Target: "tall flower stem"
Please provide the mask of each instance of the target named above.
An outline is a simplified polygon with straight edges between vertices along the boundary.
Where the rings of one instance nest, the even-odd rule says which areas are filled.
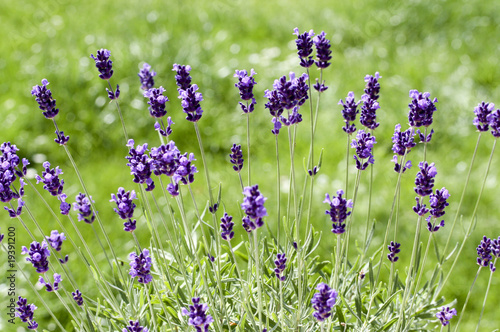
[[[277,204],[276,202],[277,208],[277,219],[278,223],[277,228],[277,239],[278,247],[280,243],[281,231],[280,207],[281,192],[280,179],[280,169],[279,152],[278,137],[279,136],[275,135],[275,139],[276,159],[276,176]]]
[[[437,290],[434,295],[433,300],[435,300],[446,284],[458,260],[467,240],[471,233],[478,208],[482,194],[483,193],[487,178],[491,164],[495,149],[498,138],[497,137],[494,141],[489,159],[485,173],[484,179],[473,211],[467,232],[465,234],[460,247],[456,255],[451,267],[443,281],[441,285]]]
[[[258,293],[258,308],[259,326],[259,330],[262,331],[263,330],[262,311],[262,307],[263,301],[262,296],[261,275],[259,259],[258,238],[257,231],[253,231],[254,243],[254,252],[255,268],[257,281]]]
[[[463,316],[469,299],[476,281],[482,268],[482,266],[479,266],[473,282],[470,288],[463,306],[457,323],[454,331],[457,332],[461,321]]]
[[[115,99],[114,101],[118,112],[121,123],[125,138],[125,139],[127,143],[129,139],[125,125],[123,116],[119,105],[118,100]],[[114,96],[114,91],[110,83],[109,79],[108,78],[107,82],[110,89]]]
[[[247,129],[247,153],[248,157],[247,159],[248,177],[248,186],[251,186],[251,178],[250,155],[250,117],[249,119],[250,113],[247,113],[246,123]],[[248,108],[248,101],[247,103],[247,110]]]
[[[349,159],[350,153],[349,155],[350,146],[351,136],[352,135],[348,134],[346,135],[347,139],[346,150],[346,164],[345,187],[345,196],[348,197],[349,176]]]
[[[484,298],[481,312],[476,329],[475,331],[478,332],[481,320],[484,313],[484,310],[486,306],[486,302],[489,291],[490,288],[493,275],[493,273],[494,272],[490,271],[490,275],[487,288],[485,294]],[[493,266],[495,266],[497,259],[496,257],[493,263]]]
[[[360,182],[361,170],[358,169],[356,176],[355,186],[354,189],[354,193],[352,201],[353,206],[351,210],[351,214],[349,218],[349,222],[347,224],[346,229],[347,227],[346,234],[346,235],[343,246],[343,253],[342,258],[344,263],[344,267],[343,268],[344,272],[347,271],[348,252],[349,250],[350,232],[352,227],[354,211],[356,207],[356,200]]]

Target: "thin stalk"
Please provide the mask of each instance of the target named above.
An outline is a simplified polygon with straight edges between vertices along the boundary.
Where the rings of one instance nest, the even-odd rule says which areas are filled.
[[[281,194],[280,196],[281,191],[280,186],[280,169],[279,154],[278,137],[279,136],[275,135],[275,139],[276,159],[276,171],[277,183],[276,181],[277,191],[277,219],[278,223],[277,228],[277,237],[278,247],[280,243],[281,228],[280,225],[281,224],[280,213],[280,200]],[[297,242],[299,242],[298,240],[297,238]]]
[[[364,243],[363,243],[365,247],[363,251],[363,259],[366,252],[368,249],[367,242],[368,238],[369,228],[371,209],[372,197],[373,177],[373,172],[374,164],[370,165],[370,177],[369,186],[368,207],[365,234],[364,239]]]
[[[346,237],[344,241],[343,250],[343,254],[342,256],[344,260],[344,272],[347,271],[348,254],[349,248],[350,237],[350,233],[352,226],[354,211],[356,207],[356,202],[358,190],[360,182],[361,170],[358,169],[356,177],[355,185],[354,190],[354,195],[352,200],[352,204],[353,206],[351,210],[351,214],[349,218],[349,222],[347,224]]]
[[[482,268],[482,266],[479,266],[473,282],[470,288],[463,306],[460,314],[459,319],[456,326],[454,331],[457,332],[464,313],[473,288],[476,281]]]
[[[125,125],[123,116],[119,105],[118,100],[114,100],[116,105],[120,120],[121,120],[122,127],[126,141],[127,143],[129,139]],[[114,91],[108,79],[108,81],[107,79],[108,85],[112,93],[114,94]]]
[[[493,275],[493,271],[490,271],[490,275],[487,288],[483,302],[483,304],[481,312],[475,332],[479,331],[479,328],[480,324],[484,311],[486,304],[486,302],[489,291],[490,288]],[[493,263],[493,266],[495,266],[496,262],[498,257],[496,257]]]
[[[247,124],[247,151],[248,159],[247,157],[248,176],[248,186],[251,186],[251,178],[250,155],[250,121],[249,119],[250,113],[247,113],[246,126]],[[248,106],[249,104],[247,100],[247,109],[248,111]]]
[[[350,143],[350,134],[347,134],[346,137],[347,137],[346,154],[346,173],[345,180],[346,178],[345,191],[345,196],[348,197],[349,176],[349,159],[350,153],[349,155]]]
[[[261,281],[260,279],[261,277],[259,259],[258,241],[257,236],[257,231],[254,231],[254,255],[256,275],[257,280],[258,292],[258,306],[259,328],[261,332],[263,328],[262,325],[262,292]]]

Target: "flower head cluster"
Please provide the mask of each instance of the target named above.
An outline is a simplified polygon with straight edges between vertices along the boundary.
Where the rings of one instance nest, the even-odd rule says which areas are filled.
[[[356,168],[360,170],[365,170],[369,164],[374,164],[374,158],[372,152],[373,144],[377,143],[374,136],[367,132],[363,130],[359,130],[356,136],[356,139],[352,139],[351,147],[356,149],[356,153],[353,157],[356,161]]]
[[[154,76],[156,76],[156,72],[151,70],[151,67],[148,63],[144,63],[142,68],[138,74],[141,84],[141,89],[146,90],[148,90],[154,87]]]
[[[78,220],[86,222],[88,224],[92,224],[95,220],[95,215],[97,212],[92,211],[92,206],[91,202],[93,203],[92,197],[88,197],[84,194],[83,193],[79,193],[76,197],[76,201],[73,205],[73,210],[79,212],[78,216]]]
[[[18,298],[15,316],[20,318],[22,322],[27,322],[28,324],[28,329],[32,330],[36,330],[38,328],[38,324],[34,319],[34,311],[38,308],[33,304],[27,304],[27,299],[23,298],[20,295]]]
[[[152,171],[152,165],[153,161],[146,153],[148,150],[148,144],[138,145],[134,148],[135,143],[133,139],[129,139],[127,146],[130,148],[129,152],[129,156],[125,157],[128,161],[127,166],[129,166],[131,170],[131,173],[134,177],[133,181],[136,183],[145,183],[147,187],[146,187],[145,191],[149,191],[153,190],[155,186],[153,180],[151,179]]]
[[[42,114],[48,119],[52,119],[59,113],[59,109],[56,108],[56,100],[52,96],[51,90],[46,88],[49,83],[47,79],[42,79],[41,86],[37,85],[32,88],[31,94],[36,97],[36,102],[38,103],[39,107],[43,112]]]
[[[0,145],[0,201],[6,203],[10,202],[14,199],[18,199],[18,205],[17,209],[6,207],[3,208],[9,213],[10,218],[15,218],[21,214],[24,203],[22,199],[24,195],[24,189],[25,183],[23,179],[27,171],[28,160],[25,158],[22,159],[22,166],[20,166],[21,160],[17,154],[18,148],[9,142],[5,142]],[[20,186],[18,191],[14,186],[14,181],[19,177]]]
[[[442,326],[444,326],[448,325],[450,320],[455,316],[457,315],[457,313],[456,309],[452,308],[451,310],[449,307],[442,307],[442,310],[436,314],[436,316],[441,322]]]
[[[326,34],[323,30],[321,33],[317,35],[313,38],[313,42],[316,48],[316,53],[317,59],[315,62],[317,67],[321,69],[327,68],[330,64],[331,56],[332,51],[330,50],[331,44],[330,46],[330,41],[326,38]]]
[[[50,252],[47,245],[46,241],[42,241],[42,243],[37,242],[33,241],[30,245],[29,249],[24,246],[23,245],[21,253],[30,255],[25,259],[32,264],[35,269],[36,267],[36,272],[40,273],[44,273],[49,270],[49,266],[48,257],[50,256]]]
[[[364,81],[365,79],[366,85],[364,91],[365,92],[360,99],[363,101],[363,105],[361,107],[361,111],[360,120],[361,124],[368,128],[373,130],[377,128],[380,124],[376,122],[376,110],[380,108],[378,101],[380,89],[380,85],[378,81],[381,77],[377,71],[374,75],[366,75]]]
[[[388,249],[390,253],[387,256],[389,260],[390,261],[394,263],[397,261],[398,261],[399,257],[397,256],[396,255],[400,253],[401,250],[399,249],[401,245],[402,244],[393,241],[392,240],[388,246]]]
[[[166,90],[161,86],[158,88],[151,88],[145,91],[143,94],[144,97],[149,99],[148,104],[149,105],[148,109],[152,117],[156,118],[160,118],[166,115],[168,113],[165,109],[165,105],[167,101],[169,101],[168,97],[163,95]]]
[[[254,85],[256,85],[255,79],[253,77],[256,73],[252,68],[249,76],[246,70],[236,70],[234,77],[238,77],[238,83],[234,84],[239,90],[240,98],[245,101],[250,101],[250,104],[244,105],[241,101],[239,104],[241,108],[244,113],[249,113],[253,112],[256,101],[254,97],[253,90]]]
[[[498,109],[496,110],[491,112],[487,117],[490,126],[492,135],[497,138],[500,137],[500,110]]]
[[[433,114],[437,109],[435,105],[438,101],[435,97],[433,101],[430,98],[430,93],[428,92],[421,93],[416,90],[410,90],[409,95],[412,100],[410,104],[408,105],[410,110],[408,116],[410,126],[415,127],[420,127],[422,126],[427,127],[432,124],[433,120]]]
[[[123,328],[122,332],[148,332],[148,329],[139,325],[139,320],[135,321],[135,322],[131,320],[130,322],[129,320],[129,325],[125,328]]]
[[[124,188],[120,186],[116,195],[111,193],[111,198],[110,202],[114,202],[117,204],[117,208],[112,209],[119,215],[119,217],[124,220],[128,220],[124,224],[124,230],[128,232],[133,232],[136,228],[136,220],[132,220],[134,211],[136,205],[132,200],[137,199],[136,194],[134,190],[125,192]]]
[[[345,232],[346,222],[347,217],[352,213],[347,211],[348,207],[352,209],[353,205],[352,200],[347,200],[341,196],[345,193],[341,189],[337,191],[337,196],[330,197],[328,193],[325,196],[325,200],[322,202],[330,205],[330,209],[326,210],[325,214],[329,215],[333,224],[332,225],[332,232],[335,234],[341,234]]]
[[[177,86],[181,89],[184,90],[188,89],[191,85],[191,81],[192,79],[189,73],[191,71],[191,67],[188,65],[184,65],[174,64],[172,70],[176,72],[175,78]]]
[[[276,276],[280,281],[284,281],[286,280],[286,276],[283,275],[283,273],[286,268],[286,263],[287,259],[284,253],[278,253],[275,261],[274,262],[276,267],[274,270]]]
[[[476,127],[479,132],[483,132],[488,131],[489,127],[489,122],[488,117],[491,113],[493,110],[495,105],[492,103],[487,103],[483,101],[474,108],[474,113],[476,116],[473,121],[473,123]]]
[[[201,93],[196,91],[198,90],[198,86],[195,83],[188,88],[184,90],[178,87],[179,97],[177,98],[182,99],[181,104],[184,112],[186,113],[186,120],[193,122],[197,122],[201,119],[203,111],[200,105],[200,101],[204,101]]]
[[[66,235],[65,237],[64,233],[60,233],[56,230],[52,230],[50,236],[45,236],[46,240],[54,250],[59,251],[61,250],[62,243],[66,240]]]
[[[39,278],[39,282],[45,286],[47,292],[57,291],[59,288],[59,284],[61,283],[62,279],[61,275],[60,275],[56,273],[53,275],[54,283],[52,284],[49,282],[44,280],[44,279],[41,275]]]
[[[253,186],[245,187],[243,193],[245,197],[241,206],[244,211],[246,215],[243,219],[243,226],[246,231],[250,233],[254,229],[262,227],[264,223],[262,218],[267,215],[267,211],[264,204],[267,199],[261,193],[258,188],[258,184]]]
[[[361,101],[355,102],[354,92],[350,91],[347,96],[344,103],[342,99],[340,100],[338,104],[343,106],[342,114],[344,121],[346,125],[342,129],[348,134],[353,134],[356,130],[355,124],[350,123],[356,121],[356,115],[360,112],[357,108]]]
[[[60,208],[61,213],[65,215],[69,214],[70,208],[71,208],[70,204],[66,202],[67,195],[62,192],[64,185],[64,180],[59,179],[59,175],[64,173],[58,167],[54,168],[50,168],[51,164],[47,161],[42,164],[45,169],[42,173],[42,176],[36,175],[37,184],[41,182],[44,184],[43,188],[48,191],[52,196],[57,196],[61,203]]]
[[[441,190],[436,190],[435,194],[431,193],[429,197],[430,209],[430,215],[426,218],[427,224],[427,229],[431,232],[435,232],[445,225],[444,220],[443,220],[438,224],[436,224],[437,218],[442,217],[445,213],[444,208],[450,204],[446,201],[450,196],[450,195],[447,189],[443,187]]]
[[[493,243],[491,239],[484,236],[480,243],[476,249],[478,256],[477,260],[477,264],[483,267],[489,266],[491,271],[494,272],[496,269],[491,261],[494,253],[496,257],[498,246],[498,239]]]
[[[301,35],[298,28],[294,28],[294,33],[298,38],[295,40],[298,52],[297,53],[300,59],[300,66],[307,68],[311,67],[314,63],[313,56],[311,56],[313,49],[313,41],[314,31],[310,30],[309,32],[305,32]]]
[[[129,274],[134,278],[138,278],[138,283],[146,284],[152,281],[152,277],[150,269],[151,269],[152,263],[151,257],[149,257],[149,250],[145,249],[138,255],[134,252],[130,253],[129,257],[130,261],[130,269]]]
[[[99,51],[98,49],[95,57],[92,53],[90,57],[95,61],[95,65],[98,70],[100,74],[99,77],[104,80],[107,80],[111,78],[113,74],[112,65],[112,61],[109,59],[110,55],[110,51],[106,49],[100,49]]]
[[[437,174],[437,171],[434,163],[429,164],[426,162],[420,162],[419,165],[420,170],[416,176],[415,183],[416,187],[414,187],[415,192],[420,196],[426,196],[431,195],[434,184],[434,179]]]
[[[234,233],[233,228],[234,224],[232,221],[233,217],[224,212],[224,216],[220,219],[221,221],[220,228],[221,226],[221,236],[223,240],[229,241],[234,237]]]
[[[82,306],[83,304],[83,299],[82,294],[77,288],[74,292],[71,293],[74,299],[78,306]]]
[[[196,297],[191,299],[193,304],[189,306],[189,311],[185,308],[182,309],[182,315],[189,316],[189,324],[195,328],[197,332],[209,332],[209,325],[214,321],[211,315],[207,315],[208,308],[208,304],[200,304],[200,297]]]
[[[230,162],[233,164],[233,168],[236,172],[240,172],[243,167],[243,161],[244,163],[243,155],[241,147],[241,145],[233,143],[233,145],[231,148],[231,154],[229,154],[230,158]]]
[[[400,172],[404,173],[406,169],[410,169],[412,165],[410,160],[407,161],[404,166],[400,165],[398,162],[398,156],[404,156],[410,152],[412,148],[416,146],[414,139],[415,133],[412,127],[405,131],[401,132],[401,125],[397,124],[395,127],[394,134],[392,138],[393,145],[392,150],[395,154],[391,161],[395,163],[394,170],[399,173]]]
[[[334,305],[335,305],[338,294],[335,290],[331,289],[328,285],[324,283],[320,283],[316,288],[319,292],[315,294],[311,300],[311,303],[315,311],[313,315],[317,320],[322,322],[326,319],[331,316],[331,312]]]
[[[309,88],[306,82],[308,78],[308,74],[303,74],[299,77],[296,77],[294,73],[291,71],[289,80],[284,76],[274,81],[273,87],[273,91],[267,90],[265,92],[265,97],[269,100],[265,105],[265,106],[273,117],[272,121],[274,125],[273,134],[277,135],[282,125],[281,122],[286,125],[290,125],[292,123],[290,122],[297,123],[301,121],[301,117],[298,111],[295,107],[299,107],[304,104],[308,97],[308,90]],[[282,116],[284,109],[290,110],[293,109],[291,116],[287,119]]]
[[[166,137],[171,134],[172,134],[172,127],[171,129],[172,124],[176,124],[172,121],[171,116],[167,117],[167,124],[166,128],[162,120],[159,121],[161,122],[155,122],[154,129],[159,132],[159,134],[165,137]]]

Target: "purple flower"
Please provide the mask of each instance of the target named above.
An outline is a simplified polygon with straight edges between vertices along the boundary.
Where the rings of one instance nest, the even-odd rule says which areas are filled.
[[[414,132],[413,128],[410,128],[405,131],[401,132],[401,124],[396,124],[394,134],[392,138],[393,145],[392,150],[395,154],[392,160],[395,164],[394,170],[399,173],[400,172],[404,172],[406,169],[411,167],[411,161],[408,160],[402,168],[398,161],[398,155],[403,156],[411,151],[411,149],[417,145],[414,141],[415,132]]]
[[[431,195],[434,184],[434,178],[437,173],[436,167],[435,169],[434,163],[429,164],[426,162],[420,162],[419,165],[420,170],[416,176],[415,183],[416,187],[414,187],[415,192],[420,196],[426,196]]]
[[[437,110],[435,105],[438,101],[436,97],[431,101],[429,92],[420,93],[416,90],[410,90],[409,95],[412,100],[410,104],[408,105],[410,110],[408,116],[410,126],[417,127],[425,126],[426,127],[432,124],[433,120],[433,113]]]
[[[191,77],[189,74],[191,67],[188,65],[184,65],[174,64],[172,70],[176,72],[175,78],[177,86],[179,87],[179,89],[185,90],[191,87]]]
[[[95,215],[94,211],[92,211],[91,201],[92,197],[88,198],[85,194],[82,193],[78,193],[80,194],[76,196],[76,201],[73,205],[73,210],[75,211],[79,211],[78,218],[79,221],[84,221],[89,224],[92,224],[95,220]],[[94,202],[93,199],[92,202]]]
[[[231,148],[231,154],[229,154],[230,158],[230,162],[233,164],[233,168],[236,172],[240,172],[243,166],[243,162],[244,162],[242,150],[240,145],[233,143],[233,145]]]
[[[297,106],[295,106],[292,111],[292,113],[289,113],[288,118],[281,116],[280,119],[283,125],[288,126],[302,122],[302,115],[299,113],[298,112],[299,107]]]
[[[352,139],[351,147],[356,149],[356,153],[353,157],[356,161],[356,168],[360,170],[365,170],[369,164],[374,164],[374,158],[372,154],[372,149],[374,144],[377,143],[374,136],[367,132],[363,130],[359,130],[356,136],[356,139]],[[366,160],[366,162],[363,161]]]
[[[398,160],[398,156],[396,155],[395,154],[391,160],[391,162],[395,163],[394,170],[394,171],[398,173],[401,172],[403,173],[407,170],[405,169],[410,169],[412,166],[412,164],[410,160],[406,161],[404,166],[401,169],[401,165]]]
[[[238,102],[241,108],[244,113],[249,113],[253,112],[256,101],[253,94],[253,88],[256,83],[253,77],[256,73],[252,68],[249,77],[246,70],[236,70],[234,77],[238,77],[238,83],[234,84],[239,90],[240,98],[245,101],[250,101],[250,104],[248,106],[243,104],[242,102]]]
[[[199,89],[196,83],[185,89],[178,88],[179,96],[178,98],[182,100],[181,104],[184,112],[187,114],[186,119],[187,120],[192,122],[196,122],[200,120],[202,116],[203,111],[201,107],[199,102],[203,100],[202,94],[199,92],[195,92]]]
[[[82,294],[77,288],[76,291],[71,293],[74,299],[78,306],[82,306],[83,305],[83,301]]]
[[[164,120],[160,120],[160,122],[155,122],[154,129],[159,132],[162,136],[166,137],[171,134],[172,134],[172,127],[171,129],[172,124],[176,124],[172,121],[171,117],[167,117],[167,126],[165,129],[163,121]]]
[[[189,306],[189,312],[186,308],[182,308],[182,315],[189,316],[189,324],[195,328],[197,332],[209,332],[209,325],[214,321],[211,315],[207,315],[208,305],[206,304],[200,304],[200,297],[196,297],[191,299],[193,304]]]
[[[197,168],[192,163],[192,161],[196,160],[193,153],[190,153],[188,158],[187,152],[179,157],[178,164],[176,171],[172,178],[176,183],[181,182],[185,185],[194,181],[194,174],[198,172]]]
[[[21,254],[27,254],[30,256],[26,260],[31,263],[38,273],[46,273],[49,269],[49,265],[48,258],[50,255],[46,241],[42,241],[41,245],[39,242],[38,242],[34,241],[30,244],[30,248],[28,250],[24,245],[22,248]]]
[[[119,86],[118,84],[115,91],[111,90],[113,89],[109,90],[107,87],[106,89],[108,96],[108,97],[110,100],[114,100],[119,98],[120,92]]]
[[[413,211],[420,216],[424,216],[429,210],[430,209],[427,209],[425,204],[422,204],[419,197],[415,197],[416,202],[416,206],[413,207]]]
[[[221,226],[221,236],[223,240],[229,241],[234,237],[234,233],[233,228],[234,224],[232,221],[233,217],[224,212],[224,216],[220,219],[221,221],[220,228]]]
[[[97,51],[96,55],[95,57],[92,53],[90,57],[95,61],[95,65],[100,73],[99,77],[104,80],[107,80],[111,78],[113,74],[112,66],[112,62],[113,61],[109,60],[110,55],[110,51],[106,49],[102,49]]]
[[[246,232],[250,233],[257,228],[256,223],[251,220],[248,216],[244,216],[242,219],[242,225]],[[263,224],[263,222],[260,223]]]
[[[57,291],[59,288],[59,284],[62,280],[62,278],[59,274],[55,273],[53,276],[54,281],[53,286],[50,282],[46,282],[42,276],[39,277],[39,282],[45,286],[47,292]]]
[[[137,199],[136,194],[134,190],[125,192],[124,188],[120,186],[116,195],[111,193],[111,198],[110,202],[114,202],[117,204],[117,208],[112,209],[119,215],[120,218],[125,220],[128,219],[133,218],[134,208],[135,210],[136,204],[132,200]]]
[[[491,261],[493,257],[492,254],[492,243],[491,239],[490,239],[485,236],[483,236],[483,238],[480,243],[476,249],[478,256],[477,260],[477,264],[483,267],[485,267],[489,266],[492,272],[496,269]]]
[[[298,52],[297,53],[300,59],[300,66],[307,68],[311,67],[314,63],[313,57],[311,55],[313,51],[313,41],[314,31],[310,30],[309,32],[305,32],[302,34],[299,33],[299,29],[295,27],[294,33],[298,38],[295,40]]]
[[[393,263],[397,262],[399,258],[400,257],[396,256],[401,250],[399,249],[401,245],[402,244],[393,241],[392,240],[388,246],[388,249],[390,253],[387,256],[389,260]]]
[[[130,167],[131,173],[134,177],[133,181],[136,183],[145,183],[147,186],[145,191],[152,191],[155,186],[153,180],[151,179],[152,171],[152,167],[153,159],[149,158],[145,152],[148,151],[148,144],[138,145],[134,149],[134,140],[129,138],[127,145],[130,149],[129,152],[129,156],[125,157],[129,162],[126,165]]]
[[[500,110],[498,109],[494,111],[492,111],[487,117],[488,122],[489,120],[489,126],[490,126],[492,130],[491,131],[492,135],[497,138],[500,137]]]
[[[286,263],[287,259],[284,253],[278,253],[275,261],[274,262],[276,267],[274,270],[276,277],[281,281],[285,281],[287,277],[282,275],[284,271],[286,268]]]
[[[134,278],[137,277],[139,283],[146,284],[152,281],[151,271],[150,271],[152,263],[151,257],[149,257],[149,250],[145,249],[138,255],[133,251],[129,256],[130,261],[131,259],[130,266],[130,270],[129,274]]]
[[[64,180],[60,180],[59,177],[60,174],[63,174],[62,170],[60,170],[58,165],[56,168],[50,168],[51,164],[47,161],[42,164],[46,171],[42,171],[42,177],[35,175],[35,179],[37,180],[37,184],[42,181],[44,184],[43,188],[49,192],[53,196],[57,196],[62,194],[64,184]]]
[[[27,159],[23,158],[22,163],[22,167],[20,170],[19,168],[21,161],[17,154],[18,148],[9,142],[5,142],[0,145],[0,201],[7,203],[14,199],[20,199],[24,194],[24,187],[25,183],[21,178],[19,191],[14,188],[13,184],[17,177],[23,178],[26,173],[26,168],[29,163]],[[9,211],[9,214],[13,213],[15,218],[18,212],[6,207],[4,208]],[[22,204],[19,201],[18,204]]]
[[[442,310],[436,314],[436,316],[441,322],[442,326],[444,326],[448,325],[450,320],[455,316],[457,315],[457,313],[456,309],[452,308],[451,310],[449,307],[442,307]]]
[[[56,230],[52,230],[50,236],[45,236],[45,237],[47,241],[50,245],[53,248],[57,251],[60,251],[63,241],[66,240],[64,233],[60,233]]]
[[[61,214],[66,215],[68,215],[70,211],[71,207],[71,205],[65,201],[67,197],[67,195],[63,193],[64,194],[59,195],[58,197],[61,202],[60,206],[60,210]]]
[[[335,290],[331,289],[328,285],[324,283],[320,283],[316,288],[319,292],[315,294],[311,300],[312,307],[316,311],[312,314],[317,320],[322,322],[326,319],[331,316],[331,312],[334,305],[335,305],[338,294]]]
[[[320,34],[316,35],[313,39],[314,45],[315,43],[317,60],[315,62],[317,67],[321,69],[327,68],[330,64],[331,56],[332,51],[330,49],[331,45],[329,40],[325,38],[326,34],[323,30]]]
[[[450,195],[448,191],[444,186],[441,190],[436,190],[434,195],[432,192],[429,197],[429,201],[431,209],[430,208],[430,213],[434,218],[438,218],[444,215],[445,211],[444,212],[445,207],[449,205],[450,204],[446,201],[450,196]]]
[[[135,321],[130,320],[128,326],[121,331],[124,332],[148,332],[148,329],[139,325],[139,320]]]
[[[150,158],[152,159],[152,165],[153,171],[155,175],[159,176],[163,174],[169,176],[173,176],[178,168],[179,166],[179,160],[181,156],[180,152],[176,146],[174,141],[170,141],[165,145],[161,145],[157,148],[151,148]]]
[[[332,232],[335,234],[341,234],[345,232],[345,224],[347,217],[352,213],[347,211],[347,207],[352,209],[353,205],[352,200],[347,200],[341,196],[345,193],[341,189],[337,191],[337,196],[330,197],[328,193],[325,196],[325,200],[322,202],[330,205],[330,209],[325,211],[325,214],[329,215],[332,222]]]
[[[426,218],[427,224],[427,229],[431,232],[433,233],[438,231],[440,228],[444,227],[445,223],[444,220],[440,220],[442,221],[438,224],[436,224],[436,218],[432,218],[432,216],[430,215]],[[433,222],[430,221],[433,220]]]
[[[355,125],[350,123],[356,120],[356,116],[359,112],[357,108],[361,101],[355,102],[354,92],[350,91],[347,96],[344,103],[341,98],[338,104],[343,106],[342,114],[344,121],[346,125],[342,128],[347,134],[351,134],[356,131]]]
[[[487,103],[483,101],[474,108],[474,113],[476,116],[473,121],[473,123],[477,128],[478,131],[483,132],[488,131],[489,127],[489,123],[488,119],[489,113],[490,115],[493,110],[495,105],[492,103]]]
[[[66,144],[69,140],[70,137],[64,135],[64,131],[60,131],[56,130],[55,132],[56,134],[56,139],[54,139],[55,142],[61,145],[66,145]]]
[[[241,207],[244,211],[250,222],[255,223],[256,228],[263,227],[263,217],[267,215],[267,211],[264,206],[264,202],[268,199],[262,195],[258,189],[258,184],[253,186],[245,187],[243,193],[245,196],[241,205]],[[245,219],[243,223],[245,224]]]
[[[498,239],[492,239],[491,246],[491,251],[493,255],[497,258],[500,258],[500,237],[496,238]]]
[[[150,89],[154,87],[154,78],[152,77],[156,76],[156,72],[151,70],[151,66],[147,63],[144,63],[143,66],[138,75],[140,79],[141,85],[141,89],[146,90]]]
[[[47,88],[48,82],[45,78],[41,80],[42,86],[37,85],[32,88],[31,94],[36,97],[36,101],[39,105],[39,107],[43,112],[42,114],[48,119],[52,119],[57,115],[59,111],[56,107],[56,100],[52,96],[51,90]]]
[[[156,118],[160,118],[166,115],[168,113],[165,109],[165,103],[170,100],[162,93],[166,91],[161,85],[159,88],[153,88],[146,90],[143,94],[144,98],[149,98],[148,105],[150,105],[148,109],[151,116]]]
[[[377,128],[380,124],[376,122],[376,110],[380,108],[378,101],[380,89],[380,85],[378,81],[381,77],[377,71],[374,76],[368,75],[365,76],[366,85],[364,90],[365,94],[362,95],[361,100],[363,101],[363,105],[361,107],[361,111],[360,120],[361,124],[368,128],[373,130]]]
[[[28,305],[27,303],[27,299],[23,298],[20,295],[17,302],[15,303],[17,304],[15,316],[20,318],[22,322],[27,322],[28,324],[28,329],[32,330],[36,330],[38,327],[38,325],[36,321],[34,321],[34,311],[38,308],[33,304]]]

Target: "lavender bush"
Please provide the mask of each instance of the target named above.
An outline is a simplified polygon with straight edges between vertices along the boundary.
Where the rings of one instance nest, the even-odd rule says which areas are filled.
[[[395,124],[392,150],[395,154],[392,160],[376,157],[376,130],[382,120],[376,113],[383,105],[383,80],[379,72],[364,77],[364,93],[357,103],[353,91],[336,107],[346,122],[338,124],[347,135],[345,176],[338,175],[345,187],[329,189],[337,194],[322,193],[328,208],[324,222],[332,224],[331,234],[320,234],[311,224],[317,177],[334,167],[323,163],[323,154],[315,155],[314,141],[321,107],[321,95],[330,92],[322,74],[333,65],[332,49],[326,33],[303,32],[296,28],[297,64],[306,72],[283,75],[263,92],[253,91],[257,83],[254,69],[235,70],[235,102],[246,117],[246,142],[234,142],[227,152],[229,158],[226,166],[238,180],[240,196],[224,196],[211,180],[200,127],[211,111],[203,109],[203,92],[195,82],[200,72],[188,65],[171,64],[183,115],[175,114],[163,121],[173,102],[166,95],[175,93],[155,84],[156,72],[146,62],[138,74],[137,93],[147,98],[148,110],[159,136],[156,142],[142,142],[140,137],[129,138],[122,112],[119,85],[112,89],[113,63],[110,50],[102,49],[92,56],[101,79],[107,82],[107,97],[116,107],[123,129],[123,167],[115,172],[133,176],[111,195],[110,203],[95,202],[71,152],[71,142],[54,119],[65,110],[56,108],[56,97],[63,87],[54,86],[51,92],[47,78],[30,90],[43,114],[55,127],[55,142],[66,154],[79,180],[79,194],[72,198],[64,194],[63,169],[46,161],[34,184],[27,175],[28,160],[19,158],[16,142],[4,142],[0,148],[0,197],[10,218],[17,219],[32,240],[22,251],[30,265],[16,263],[32,288],[28,299],[19,297],[15,313],[28,329],[43,330],[33,316],[45,309],[59,330],[99,331],[432,331],[439,327],[458,328],[479,273],[484,266],[490,269],[490,278],[484,298],[483,310],[497,259],[500,255],[500,239],[484,237],[477,248],[479,269],[464,303],[443,297],[443,292],[472,232],[499,131],[499,113],[492,103],[482,102],[475,108],[470,120],[481,136],[494,142],[479,194],[475,198],[466,191],[476,154],[472,160],[460,200],[450,200],[461,195],[433,187],[435,183],[441,185],[439,177],[441,160],[427,160],[427,151],[434,148],[432,140],[440,131],[433,128],[433,114],[439,110],[429,92],[409,91],[408,125]],[[355,217],[359,210],[371,207],[373,167],[394,167],[394,200],[387,203],[389,218],[376,227],[368,215],[362,245],[353,243],[351,233],[360,228]],[[256,135],[274,135],[276,155],[276,175],[267,173],[268,181],[276,184],[276,192],[266,192],[252,181],[251,173],[262,172],[261,165],[251,162],[249,122],[266,109],[270,114],[269,124]],[[460,245],[452,249],[450,240],[458,221],[464,198],[476,200],[476,205],[466,224],[467,230]],[[184,137],[176,137],[172,119],[190,121],[200,150],[181,153]],[[413,245],[402,242],[398,227],[402,209],[414,210],[415,228]],[[57,229],[50,228],[33,214],[29,206],[44,203],[57,223]],[[414,179],[415,206],[404,206],[401,196],[412,192],[401,192],[402,176]],[[295,166],[297,140],[310,140],[309,153],[304,156],[304,171]],[[77,283],[67,262],[78,261],[89,279],[84,285]],[[70,322],[62,320],[45,301],[48,296],[58,300],[70,318]],[[331,261],[321,261],[315,252],[322,240],[332,249]],[[125,243],[132,243],[135,250],[121,257],[114,248]],[[118,218],[114,221],[101,219],[99,211],[104,209],[114,210]],[[290,157],[279,155],[279,143],[287,139]],[[121,243],[113,243],[109,236],[110,228],[121,233]],[[448,233],[446,243],[437,243],[434,238],[438,231]],[[376,230],[384,240],[378,247],[371,243]],[[432,242],[438,265],[428,264]],[[359,189],[363,182],[371,185],[366,198]],[[290,181],[287,194],[281,188],[282,176]],[[94,237],[85,237],[81,229],[92,229]],[[276,207],[265,203],[270,196],[276,197]],[[150,242],[141,241],[137,234],[148,234]],[[299,126],[308,126],[308,133],[303,138]],[[455,218],[445,218],[450,208],[455,210]],[[123,220],[123,231],[114,225],[119,219]],[[98,296],[88,296],[92,287],[98,291]],[[47,202],[39,189],[49,191]],[[56,197],[59,205],[58,211],[51,206]],[[26,195],[25,186],[38,195]],[[418,167],[412,168],[411,158],[418,161]],[[360,123],[354,123],[360,111]],[[281,211],[281,201],[288,207]],[[474,262],[460,261],[474,267]]]

